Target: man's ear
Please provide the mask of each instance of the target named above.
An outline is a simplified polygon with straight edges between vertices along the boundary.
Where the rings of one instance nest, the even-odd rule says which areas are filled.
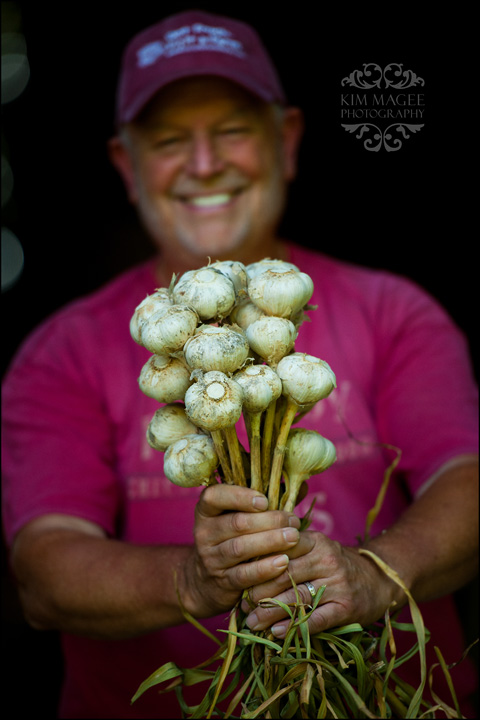
[[[129,201],[134,205],[138,198],[137,194],[135,174],[131,154],[123,139],[119,136],[115,136],[108,141],[107,146],[108,154],[111,162],[118,172],[124,183]]]
[[[298,152],[304,129],[304,119],[303,114],[300,108],[292,107],[287,107],[284,112],[282,135],[284,158],[284,176],[287,181],[291,181],[296,177],[297,169]]]

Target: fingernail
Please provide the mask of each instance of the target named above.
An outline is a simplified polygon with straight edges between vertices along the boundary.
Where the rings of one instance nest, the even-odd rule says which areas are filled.
[[[279,568],[285,568],[287,567],[289,563],[289,559],[288,555],[284,554],[277,557],[273,560],[273,563],[274,567]]]
[[[286,632],[287,625],[281,623],[273,626],[272,625],[271,631],[274,636],[279,637],[284,637],[284,636]]]
[[[297,516],[293,515],[289,518],[289,526],[294,527],[298,529],[300,528],[301,522],[299,518]]]
[[[257,614],[253,613],[247,617],[246,622],[246,623],[251,630],[255,631],[258,627],[258,619]]]
[[[293,527],[288,527],[290,528],[285,528],[283,531],[283,535],[285,540],[290,543],[294,543],[298,542],[299,538],[299,532],[297,529]]]
[[[268,509],[268,499],[263,495],[258,495],[253,498],[252,502],[255,509],[264,511]]]

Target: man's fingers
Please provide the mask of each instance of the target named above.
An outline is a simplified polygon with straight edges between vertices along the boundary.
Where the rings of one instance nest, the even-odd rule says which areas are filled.
[[[256,631],[265,629],[285,618],[285,611],[275,603],[271,603],[267,600],[266,602],[260,602],[254,611],[249,614],[246,621],[250,629]],[[311,605],[313,601],[312,595],[306,585],[302,583],[297,585],[297,590],[300,600],[306,607]],[[291,589],[276,596],[275,599],[281,601],[286,605],[296,603],[296,596],[294,591]],[[244,600],[243,607],[246,612],[247,610]],[[284,621],[288,626],[288,619]],[[319,586],[318,582],[315,587]]]
[[[333,602],[331,602],[317,607],[310,617],[307,622],[310,635],[321,632],[333,627],[339,626],[346,623],[345,616],[345,609]],[[271,628],[272,634],[279,639],[283,639],[286,635],[289,625],[289,620],[284,620],[273,624]]]
[[[257,559],[250,562],[238,564],[229,570],[230,580],[233,586],[239,589],[246,589],[256,584],[265,582],[269,580],[273,577],[285,571],[288,566],[289,560],[287,553],[286,554],[274,555]]]
[[[287,551],[298,542],[299,536],[299,531],[295,528],[286,527],[279,529],[270,529],[265,532],[257,532],[252,534],[242,535],[238,535],[224,542],[218,546],[218,552],[222,567],[231,567],[239,563],[243,563],[254,558]]]
[[[198,516],[204,518],[217,516],[226,511],[233,511],[248,512],[252,513],[265,511],[268,507],[268,501],[265,495],[249,488],[221,483],[207,487],[202,493],[196,507],[196,512]]]

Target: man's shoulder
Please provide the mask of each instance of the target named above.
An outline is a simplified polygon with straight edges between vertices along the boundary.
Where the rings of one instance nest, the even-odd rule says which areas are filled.
[[[116,333],[122,333],[123,328],[128,327],[128,322],[136,306],[150,293],[156,288],[153,261],[147,261],[123,271],[90,293],[72,300],[56,310],[40,322],[25,338],[17,351],[14,365],[27,360],[40,352],[48,352],[50,348],[59,348],[74,343],[88,343],[90,338],[96,338],[100,342]]]
[[[353,289],[355,286],[367,288],[371,290],[378,286],[383,286],[387,283],[400,283],[409,282],[407,279],[388,270],[372,267],[344,259],[332,256],[307,246],[291,243],[289,247],[291,261],[298,266],[300,270],[312,276],[313,282],[318,281],[322,286],[329,285],[339,289],[345,284]]]
[[[101,311],[105,309],[118,309],[121,305],[125,305],[133,312],[132,302],[137,304],[148,294],[155,290],[155,282],[153,261],[149,260],[125,270],[107,281],[89,294],[74,300],[61,309],[60,313],[64,312],[71,313],[86,311]]]

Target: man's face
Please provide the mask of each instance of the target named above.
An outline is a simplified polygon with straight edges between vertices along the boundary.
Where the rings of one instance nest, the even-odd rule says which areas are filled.
[[[234,84],[220,79],[203,77],[176,82],[163,90],[138,121],[128,127],[128,139],[130,175],[127,181],[130,198],[136,205],[145,226],[159,247],[182,246],[188,253],[215,258],[225,257],[239,249],[246,250],[273,237],[284,207],[286,182],[292,178],[294,163],[286,147],[283,117],[272,107],[260,102]]]

